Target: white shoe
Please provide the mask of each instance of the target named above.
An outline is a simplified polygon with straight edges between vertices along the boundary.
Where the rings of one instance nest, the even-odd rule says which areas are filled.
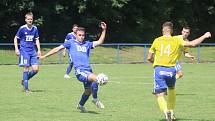
[[[64,76],[65,79],[70,79],[70,76],[66,74]]]
[[[84,113],[88,112],[85,107],[80,105],[79,103],[77,106],[77,109],[81,111],[83,113]]]
[[[98,107],[96,108],[104,109],[105,108],[103,104],[101,103],[102,102],[97,99],[93,99],[92,102]]]

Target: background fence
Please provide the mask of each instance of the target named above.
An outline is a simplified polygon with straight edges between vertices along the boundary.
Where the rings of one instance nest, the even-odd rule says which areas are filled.
[[[127,63],[147,63],[147,56],[148,50],[151,44],[135,44],[115,43],[113,44],[104,44],[101,46],[95,48],[95,49],[91,50],[91,63],[107,64],[111,64],[116,63],[116,64]],[[192,54],[196,57],[194,63],[215,62],[215,43],[204,43],[195,48],[190,48],[189,51]],[[15,54],[14,49],[14,45],[11,43],[0,43],[0,64],[17,64],[18,62],[18,58]],[[68,63],[68,56],[63,57],[62,52],[62,51],[57,54],[40,61],[41,64],[63,64]],[[41,47],[42,53],[43,55],[51,49],[61,44],[62,43],[41,43]],[[182,56],[180,60],[182,62],[190,62],[188,59],[183,56]]]

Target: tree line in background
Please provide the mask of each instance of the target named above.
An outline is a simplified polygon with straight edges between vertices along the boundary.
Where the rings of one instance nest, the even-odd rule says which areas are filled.
[[[5,42],[9,43],[12,42],[18,28],[25,23],[24,16],[26,12],[31,11],[34,13],[34,23],[38,28],[40,32],[40,42],[63,42],[67,33],[71,31],[73,23],[87,28],[88,36],[91,39],[96,39],[100,31],[99,26],[98,27],[100,21],[105,21],[108,25],[108,29],[106,43],[151,43],[154,38],[161,35],[161,26],[164,21],[172,21],[174,24],[174,34],[179,34],[183,25],[189,25],[192,29],[191,39],[207,31],[211,31],[213,35],[215,32],[215,0],[16,0],[1,0],[0,5],[0,42]],[[212,42],[211,40],[206,42]]]

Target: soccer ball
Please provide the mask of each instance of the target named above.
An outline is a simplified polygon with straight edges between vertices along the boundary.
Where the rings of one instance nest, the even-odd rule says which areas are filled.
[[[97,83],[101,86],[107,84],[108,80],[108,79],[107,75],[106,75],[102,73],[101,73],[97,75]]]

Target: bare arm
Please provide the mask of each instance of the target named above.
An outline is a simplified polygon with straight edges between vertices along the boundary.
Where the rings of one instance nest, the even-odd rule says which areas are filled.
[[[198,38],[192,41],[184,41],[184,46],[187,47],[195,47],[196,46],[206,39],[211,37],[211,33],[210,32],[206,32],[205,34]]]
[[[15,53],[18,57],[20,53],[18,47],[18,40],[17,36],[14,37],[14,41]]]
[[[188,52],[184,52],[184,56],[188,58],[192,61],[194,61],[195,57],[195,56],[192,55]]]
[[[106,33],[107,26],[106,23],[102,22],[101,23],[100,25],[102,29],[102,32],[99,39],[96,41],[94,41],[94,46],[101,45],[104,41]]]
[[[63,45],[59,45],[61,46],[56,47],[51,50],[46,54],[43,56],[38,57],[41,59],[42,59],[50,56],[56,53],[65,48]]]
[[[64,48],[63,51],[63,57],[67,56],[66,55],[66,48]]]
[[[42,56],[41,55],[40,42],[38,37],[36,40],[37,52],[38,56]]]
[[[151,63],[155,62],[154,61],[154,53],[149,52],[148,55],[147,60]]]

